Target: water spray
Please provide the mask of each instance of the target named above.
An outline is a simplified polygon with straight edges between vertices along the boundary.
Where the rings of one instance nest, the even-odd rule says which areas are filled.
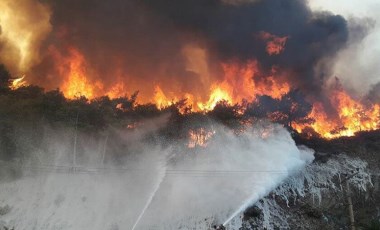
[[[231,215],[229,217],[223,224],[222,226],[225,226],[234,218],[240,213],[241,213],[257,200],[258,198],[257,194],[254,194],[250,197]]]
[[[163,182],[166,175],[166,167],[164,167],[164,172],[162,176],[159,180],[154,189],[152,193],[149,197],[143,209],[140,214],[136,220],[134,226],[133,224],[132,230],[134,230],[138,225],[140,221],[144,215],[146,211],[150,205],[154,198],[162,183]]]

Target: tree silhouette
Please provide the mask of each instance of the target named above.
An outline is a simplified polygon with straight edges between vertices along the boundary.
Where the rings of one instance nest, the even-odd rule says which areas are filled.
[[[11,76],[7,69],[6,68],[3,64],[0,64],[0,94],[3,94],[9,91]]]
[[[299,124],[310,123],[314,121],[306,116],[310,113],[312,109],[312,105],[306,101],[304,96],[300,90],[292,90],[286,94],[282,97],[279,103],[279,110],[283,115],[284,113],[283,120],[280,122],[289,127],[291,127],[293,122],[295,122]]]
[[[240,111],[242,111],[242,108],[240,104],[231,105],[227,102],[229,101],[221,100],[223,101],[219,101],[213,109],[207,113],[207,115],[216,120],[233,129],[238,129],[242,126],[240,122],[242,118]]]
[[[274,122],[282,124],[290,128],[294,122],[301,124],[307,123],[311,123],[314,121],[307,116],[311,111],[312,105],[305,100],[304,96],[301,91],[297,90],[290,90],[287,94],[283,95],[280,99],[276,99],[266,95],[258,96],[255,101],[249,104],[248,105],[244,115],[247,117],[252,117],[258,119],[268,119]]]

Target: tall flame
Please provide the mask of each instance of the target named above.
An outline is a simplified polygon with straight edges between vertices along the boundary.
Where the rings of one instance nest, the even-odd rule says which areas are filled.
[[[68,50],[70,55],[69,59],[65,60],[65,65],[61,70],[61,75],[67,74],[68,76],[62,86],[62,91],[67,97],[72,98],[79,96],[85,96],[88,98],[94,98],[94,92],[96,88],[96,84],[92,84],[87,78],[87,72],[85,60],[83,56],[75,49],[72,48]]]
[[[158,108],[161,109],[169,106],[173,104],[179,100],[177,98],[173,98],[171,99],[167,97],[161,89],[160,86],[157,85],[155,88],[155,90],[154,101]]]
[[[323,137],[329,139],[344,136],[353,136],[356,132],[363,131],[371,131],[380,128],[380,105],[377,104],[366,106],[350,97],[344,90],[335,90],[331,96],[331,102],[338,112],[338,117],[334,118],[327,116],[321,103],[315,103],[309,117],[316,121],[310,125],[304,125],[294,124],[293,126],[298,132],[302,132],[305,128],[310,127]]]

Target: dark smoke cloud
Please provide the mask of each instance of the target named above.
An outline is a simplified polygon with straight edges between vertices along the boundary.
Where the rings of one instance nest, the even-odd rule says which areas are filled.
[[[131,1],[73,0],[61,1],[50,0],[46,1],[51,7],[53,12],[51,21],[54,30],[47,42],[64,51],[70,46],[77,48],[84,54],[88,63],[96,70],[93,78],[99,77],[107,83],[112,84],[115,80],[115,70],[120,69],[129,76],[134,76],[134,79],[123,79],[128,83],[129,81],[144,82],[149,85],[160,81],[159,76],[164,74],[169,79],[175,76],[186,76],[183,59],[179,52],[183,44],[179,33],[170,26],[159,20],[140,6],[137,1]],[[39,76],[43,76],[50,72],[49,65],[51,58],[47,56],[46,61],[36,68]]]
[[[48,42],[63,49],[68,44],[78,47],[95,70],[97,77],[101,77],[111,84],[114,80],[112,71],[119,67],[132,78],[124,79],[128,82],[142,82],[153,87],[154,83],[169,83],[171,91],[185,91],[196,88],[201,90],[199,75],[186,71],[184,58],[181,52],[184,44],[195,44],[208,50],[211,60],[244,60],[258,58],[264,73],[269,72],[272,66],[277,66],[291,73],[288,80],[294,86],[320,100],[325,78],[329,75],[332,59],[338,51],[347,45],[349,32],[347,22],[343,17],[326,12],[313,13],[305,0],[271,0],[251,1],[193,0],[114,0],[110,1],[98,0],[44,0],[52,7],[52,22],[54,30]],[[281,37],[289,36],[283,52],[278,55],[268,55],[265,49],[265,42],[257,36],[262,30]],[[47,60],[35,69],[39,77],[46,75]]]
[[[183,0],[179,1],[161,0],[143,0],[147,7],[154,9],[156,13],[170,21],[174,22],[178,28],[194,31],[206,36],[220,57],[224,59],[229,59],[233,57],[242,59],[257,58],[267,71],[274,65],[290,70],[294,73],[291,77],[298,82],[298,86],[308,91],[318,92],[321,88],[326,72],[316,76],[313,68],[324,58],[334,57],[338,50],[345,46],[348,39],[348,33],[347,22],[343,17],[326,12],[312,13],[306,2],[302,0],[265,0],[248,4],[235,5],[225,4],[217,0]],[[262,30],[278,36],[289,36],[285,50],[282,54],[275,56],[270,56],[266,53],[264,41],[258,40],[257,36]]]

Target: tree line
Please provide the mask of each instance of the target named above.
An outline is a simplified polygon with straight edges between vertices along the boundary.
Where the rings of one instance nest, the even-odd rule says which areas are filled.
[[[240,129],[245,122],[249,121],[253,122],[264,119],[279,123],[290,128],[293,122],[302,123],[309,123],[314,122],[306,117],[313,107],[305,99],[303,94],[298,90],[293,90],[277,99],[265,95],[259,96],[253,102],[244,101],[239,104],[231,105],[225,101],[220,101],[211,112],[192,112],[185,99],[159,110],[156,105],[151,103],[143,104],[137,104],[138,92],[128,96],[116,98],[111,98],[104,96],[89,100],[83,96],[72,99],[65,98],[62,92],[58,89],[46,91],[41,87],[34,85],[23,86],[16,89],[11,89],[12,78],[5,66],[0,64],[0,158],[8,158],[16,147],[13,141],[16,128],[27,128],[35,131],[37,135],[43,124],[47,124],[53,127],[68,127],[75,128],[82,132],[91,133],[101,133],[111,127],[127,128],[145,119],[155,118],[165,114],[170,114],[167,125],[159,131],[164,138],[180,138],[186,136],[189,129],[196,129],[209,124],[211,120],[219,122],[233,129]]]

